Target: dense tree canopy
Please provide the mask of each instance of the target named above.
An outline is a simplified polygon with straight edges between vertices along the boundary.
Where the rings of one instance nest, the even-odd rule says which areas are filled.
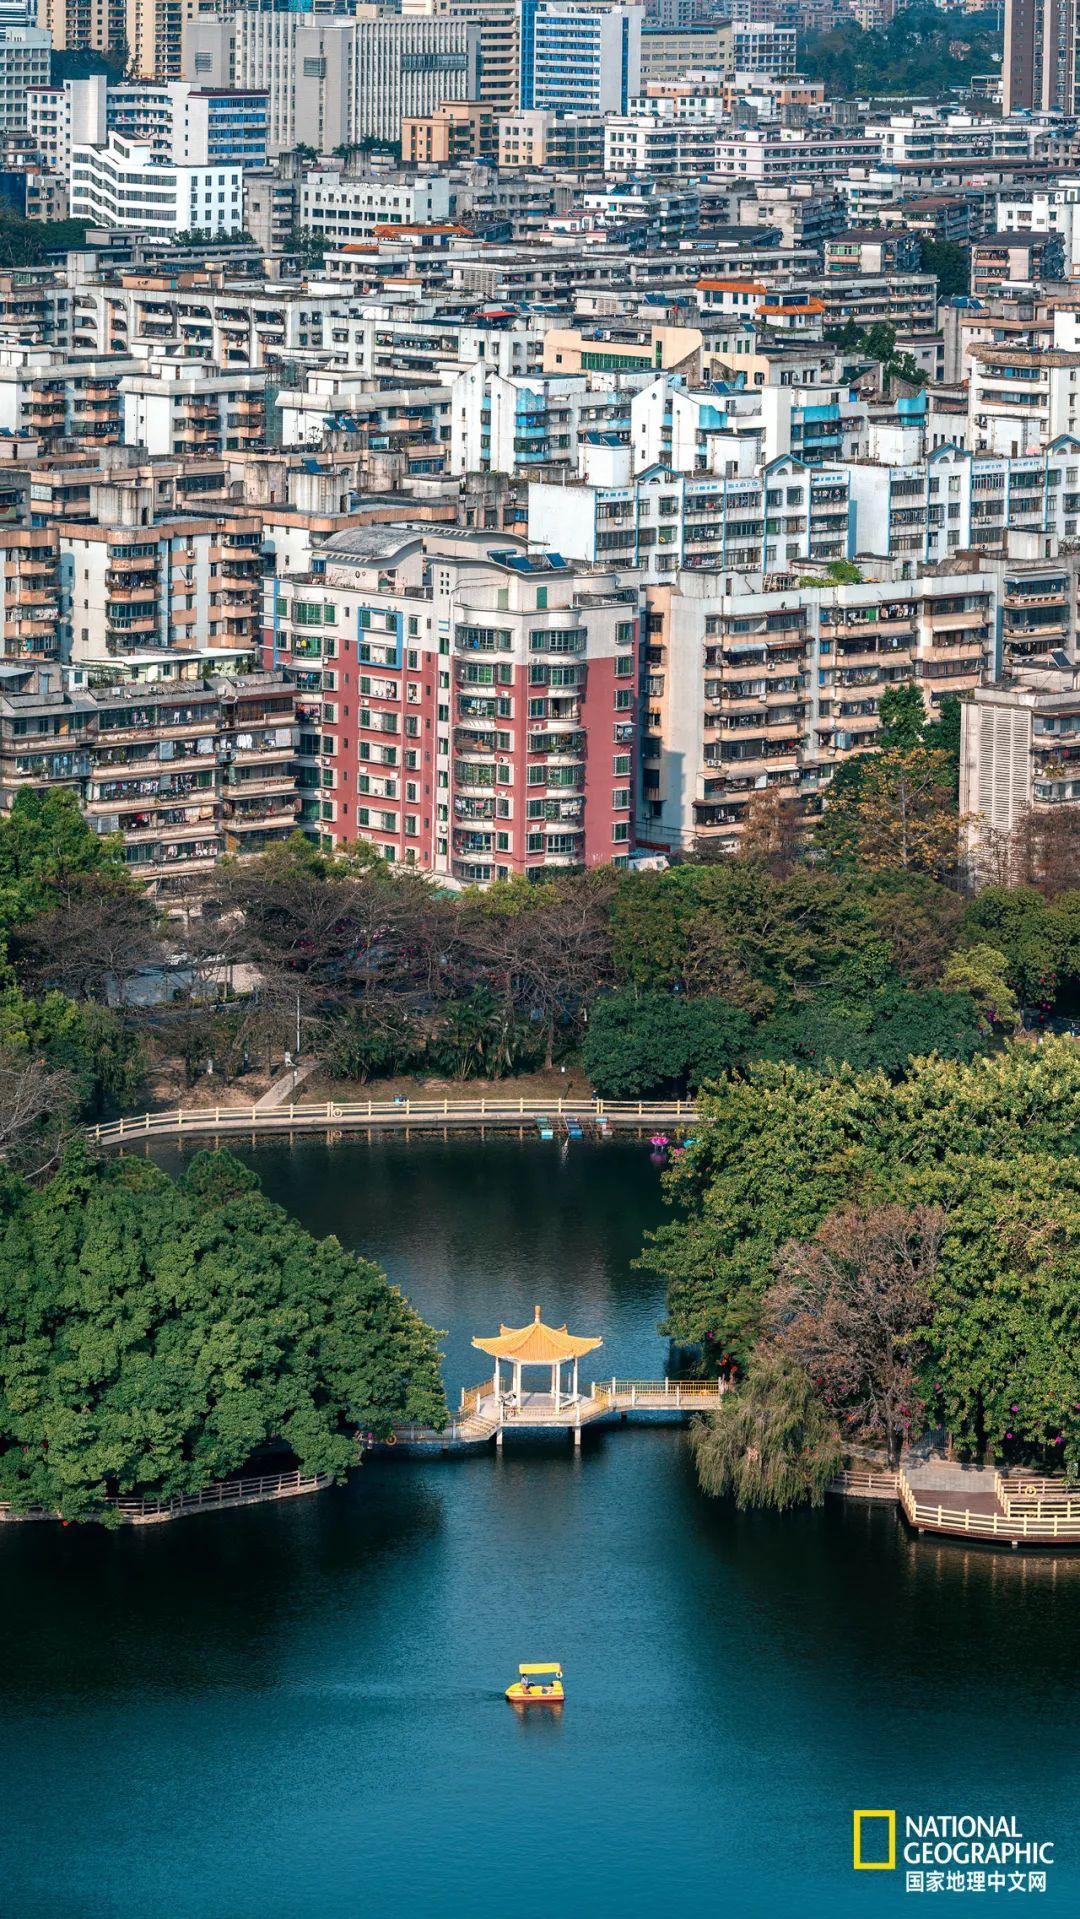
[[[921,1395],[965,1449],[990,1442],[1000,1455],[1026,1448],[1057,1464],[1080,1462],[1080,1054],[1069,1040],[1048,1040],[1037,1047],[1020,1043],[969,1064],[932,1059],[918,1062],[896,1083],[880,1073],[821,1075],[790,1065],[758,1065],[706,1095],[694,1140],[667,1178],[676,1216],[655,1233],[646,1257],[668,1279],[668,1328],[677,1340],[749,1355],[763,1331],[764,1303],[782,1247],[813,1238],[829,1215],[847,1204],[938,1207],[947,1220],[932,1280]]]
[[[340,1474],[357,1458],[356,1429],[385,1434],[396,1419],[443,1424],[445,1409],[435,1337],[373,1264],[346,1252],[333,1237],[318,1241],[258,1192],[255,1176],[227,1154],[199,1154],[176,1183],[145,1160],[95,1164],[72,1148],[55,1177],[40,1190],[9,1184],[0,1222],[0,1499],[83,1517],[117,1494],[161,1496],[192,1492],[241,1468],[266,1448],[282,1449],[306,1471]]]
[[[800,42],[800,69],[807,77],[825,80],[828,96],[883,95],[944,95],[1000,65],[1002,51],[1000,17],[991,11],[960,16],[923,5],[911,5],[896,13],[881,31],[863,31],[850,19],[824,31],[806,35]]]

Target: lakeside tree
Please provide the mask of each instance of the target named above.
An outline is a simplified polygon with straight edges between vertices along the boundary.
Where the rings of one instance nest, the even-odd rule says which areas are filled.
[[[719,1076],[746,1053],[751,1037],[751,1022],[748,1014],[715,998],[690,999],[657,993],[622,993],[598,1000],[593,1007],[582,1050],[583,1064],[599,1094],[616,1099],[663,1093],[682,1096]]]
[[[906,1436],[922,1424],[921,1378],[926,1357],[926,1328],[932,1312],[929,1288],[938,1264],[946,1216],[936,1208],[890,1204],[874,1207],[847,1206],[826,1217],[811,1241],[790,1242],[777,1254],[777,1279],[764,1300],[767,1342],[804,1372],[847,1435],[885,1444],[890,1463],[897,1463]]]
[[[255,1176],[227,1153],[199,1153],[178,1182],[144,1160],[94,1163],[73,1147],[54,1178],[40,1190],[8,1184],[0,1224],[0,1495],[22,1511],[39,1506],[73,1517],[92,1516],[111,1496],[189,1494],[238,1470],[269,1448],[284,1453],[306,1471],[342,1475],[357,1456],[356,1428],[385,1436],[397,1419],[443,1424],[446,1412],[435,1336],[373,1264],[348,1252],[333,1238],[317,1240],[258,1192]]]
[[[804,1371],[772,1350],[755,1357],[742,1383],[722,1395],[717,1410],[691,1428],[691,1443],[700,1486],[711,1497],[733,1497],[739,1508],[766,1507],[782,1510],[804,1503],[821,1505],[827,1488],[843,1464],[843,1448],[837,1423],[813,1388]]]
[[[790,1241],[811,1241],[831,1214],[846,1206],[933,1206],[946,1215],[939,1258],[927,1285],[931,1302],[924,1394],[962,1449],[1062,1463],[1080,1457],[1080,1053],[1071,1040],[1049,1039],[1036,1048],[1018,1043],[970,1062],[919,1060],[895,1083],[880,1073],[822,1075],[788,1065],[755,1065],[702,1098],[703,1125],[664,1180],[676,1215],[652,1235],[643,1258],[668,1280],[667,1331],[682,1344],[733,1352],[744,1364],[767,1328],[765,1303],[780,1249]]]

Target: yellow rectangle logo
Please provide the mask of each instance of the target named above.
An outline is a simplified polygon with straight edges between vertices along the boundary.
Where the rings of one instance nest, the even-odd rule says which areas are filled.
[[[853,1811],[853,1864],[855,1870],[895,1870],[896,1858],[896,1811],[873,1809],[863,1809]],[[867,1821],[886,1821],[887,1843],[887,1856],[883,1859],[865,1859],[862,1854],[863,1840],[863,1824]]]

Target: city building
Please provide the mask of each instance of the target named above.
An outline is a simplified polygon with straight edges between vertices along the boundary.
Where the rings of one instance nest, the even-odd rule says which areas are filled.
[[[69,201],[71,217],[109,228],[134,230],[165,236],[196,230],[207,235],[239,233],[243,220],[242,169],[234,165],[184,166],[160,160],[151,146],[112,134],[103,146],[74,145],[71,155]]]
[[[263,663],[284,673],[296,690],[300,729],[300,774],[305,824],[328,845],[365,837],[391,862],[422,867],[452,883],[473,884],[516,875],[539,879],[561,868],[625,862],[633,848],[633,778],[637,715],[639,591],[607,570],[578,567],[554,553],[536,553],[505,537],[399,526],[350,529],[325,542],[318,573],[267,581]]]
[[[642,6],[610,3],[606,0],[522,0],[519,95],[521,108],[568,112],[583,111],[626,113],[641,86]]]

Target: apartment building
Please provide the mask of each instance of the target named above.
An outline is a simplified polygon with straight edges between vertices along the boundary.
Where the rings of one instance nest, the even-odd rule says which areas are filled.
[[[126,41],[126,0],[37,0],[37,26],[49,34],[53,48],[59,51],[90,49],[101,52],[119,49]]]
[[[861,554],[916,556],[920,561],[943,563],[955,552],[975,548],[1004,549],[1011,534],[1051,536],[1054,541],[1075,540],[1080,530],[1080,439],[1064,435],[1030,455],[978,454],[953,444],[937,448],[924,457],[893,466],[882,460],[853,463],[845,468],[855,519],[855,550]]]
[[[34,435],[42,453],[64,444],[119,444],[123,438],[123,405],[120,387],[125,374],[136,371],[138,362],[123,354],[75,358],[52,347],[0,346],[0,430],[17,435]]]
[[[297,739],[295,691],[278,676],[262,673],[125,682],[94,690],[75,684],[57,668],[28,667],[20,673],[5,671],[0,688],[0,810],[7,813],[19,791],[65,787],[76,793],[85,816],[97,833],[122,833],[124,860],[132,873],[163,894],[194,876],[208,873],[224,854],[256,855],[295,831],[299,805],[295,766]]]
[[[588,446],[585,478],[528,482],[528,520],[531,537],[541,545],[595,564],[638,569],[648,583],[699,570],[728,570],[749,573],[772,572],[792,561],[821,564],[848,557],[851,530],[847,479],[842,474],[818,470],[789,456],[771,464],[761,472],[727,478],[678,474],[661,465],[632,476],[629,447]]]
[[[856,458],[865,445],[868,407],[841,378],[837,362],[824,373],[793,367],[784,383],[749,385],[735,378],[698,391],[672,376],[653,381],[635,395],[631,404],[631,439],[635,468],[640,471],[661,462],[679,473],[734,473],[790,453],[809,463]]]
[[[27,129],[27,99],[30,89],[48,85],[50,74],[51,42],[49,33],[31,25],[2,23],[0,27],[0,135]]]
[[[265,439],[267,376],[265,370],[220,370],[212,363],[150,355],[144,371],[126,373],[119,383],[123,407],[123,440],[126,445],[144,448],[150,456],[205,458],[246,451]]]
[[[167,650],[229,656],[233,663],[246,664],[258,650],[262,565],[261,523],[256,515],[180,516],[150,524],[117,522],[121,496],[104,481],[90,492],[100,523],[62,521],[57,524],[64,611],[64,657],[77,665],[95,665],[132,656],[157,656]]]
[[[73,145],[70,165],[69,200],[72,218],[111,228],[144,232],[166,237],[197,230],[211,236],[241,232],[243,216],[242,168],[234,165],[190,166],[161,161],[149,144],[127,140],[119,134],[110,134],[104,146]]]
[[[403,118],[427,116],[445,101],[479,99],[481,28],[471,20],[456,15],[396,16],[363,6],[355,16],[241,9],[229,15],[193,18],[185,32],[184,77],[198,84],[265,91],[268,97],[268,152],[288,152],[302,141],[321,153],[371,137],[397,143]]]
[[[59,551],[56,533],[50,528],[4,526],[0,531],[0,573],[3,585],[0,600],[0,655],[5,663],[30,658],[40,661],[58,660],[60,652],[60,584]]]
[[[345,245],[371,238],[378,228],[397,224],[426,225],[448,222],[451,211],[450,183],[446,175],[434,173],[409,179],[398,176],[367,179],[354,177],[340,167],[326,166],[305,171],[299,182],[298,211],[300,227],[326,235],[331,244]]]
[[[1080,350],[1052,349],[1035,350],[1024,345],[990,346],[974,345],[970,350],[968,442],[972,449],[1016,455],[1029,454],[1063,434],[1080,434]]]
[[[267,581],[264,620],[264,663],[282,668],[296,689],[301,715],[300,763],[305,823],[331,845],[364,836],[390,861],[429,870],[451,883],[473,884],[518,874],[538,878],[559,868],[625,861],[631,849],[638,662],[639,589],[601,569],[580,568],[556,555],[531,552],[511,536],[386,526],[350,529],[325,542],[317,574]]]
[[[583,436],[600,433],[629,443],[632,389],[640,376],[607,376],[607,384],[596,388],[587,374],[503,377],[478,363],[465,368],[452,382],[450,413],[451,432],[449,470],[452,474],[481,473],[524,474],[539,467],[561,464],[575,469]]]
[[[998,589],[993,574],[923,574],[914,581],[881,580],[846,587],[797,583],[762,591],[761,582],[709,572],[648,588],[642,710],[642,778],[638,833],[640,847],[672,852],[709,840],[728,852],[737,849],[750,796],[765,791],[797,804],[806,814],[818,811],[836,764],[873,746],[879,729],[878,704],[887,686],[914,680],[931,710],[944,694],[974,689],[992,652]]]
[[[493,157],[496,149],[496,124],[493,107],[486,102],[451,101],[444,103],[428,116],[403,118],[401,131],[402,163],[406,167],[416,165],[453,166],[472,160]]]
[[[1054,659],[1013,671],[1002,681],[977,688],[962,711],[960,809],[965,825],[969,857],[977,872],[999,846],[1029,815],[1044,816],[1056,808],[1080,806],[1080,666],[1062,652]]]
[[[211,359],[220,367],[265,367],[278,357],[331,345],[332,333],[348,316],[349,302],[344,292],[322,292],[297,282],[237,282],[215,285],[206,274],[125,273],[81,282],[72,293],[72,344],[77,352],[123,353],[167,348],[192,358]]]
[[[451,18],[475,26],[478,43],[478,92],[475,99],[488,105],[493,114],[512,112],[517,105],[519,92],[519,9],[515,0],[401,0],[402,17]]]

